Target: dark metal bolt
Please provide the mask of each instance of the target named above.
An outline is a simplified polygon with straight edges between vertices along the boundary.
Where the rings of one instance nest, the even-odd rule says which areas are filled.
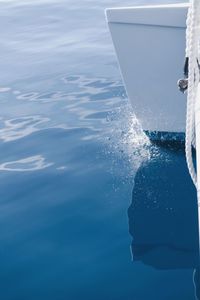
[[[177,82],[179,90],[183,93],[185,93],[187,91],[188,85],[188,79],[186,78],[184,79],[182,79],[178,80],[178,84]]]

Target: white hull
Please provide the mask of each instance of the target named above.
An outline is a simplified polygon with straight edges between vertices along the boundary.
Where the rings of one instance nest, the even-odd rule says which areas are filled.
[[[188,6],[187,4],[151,6],[125,8],[107,9],[106,13],[109,26],[127,93],[137,118],[139,119],[144,130],[177,133],[185,131],[186,97],[177,89],[177,80],[183,76],[183,68],[185,53],[185,37],[186,21]]]

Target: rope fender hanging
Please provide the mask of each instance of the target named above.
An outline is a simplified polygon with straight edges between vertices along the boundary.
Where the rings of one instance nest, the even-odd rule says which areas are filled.
[[[197,176],[196,169],[194,165],[192,154],[192,147],[196,148],[195,125],[195,109],[197,94],[197,90],[199,82],[200,77],[199,72],[199,63],[198,65],[199,57],[199,47],[200,31],[199,27],[200,9],[200,0],[191,0],[190,5],[188,10],[186,36],[186,60],[184,68],[184,74],[186,78],[178,82],[180,90],[185,91],[187,89],[188,94],[187,97],[186,127],[185,142],[185,146],[186,158],[188,169],[195,186],[197,187]]]

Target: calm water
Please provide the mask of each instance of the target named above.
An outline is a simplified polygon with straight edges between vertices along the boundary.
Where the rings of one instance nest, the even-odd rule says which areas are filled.
[[[193,274],[196,269],[195,282],[198,290],[198,244],[196,194],[187,171],[183,148],[166,146],[151,145],[139,126],[129,105],[119,72],[109,34],[104,19],[104,7],[138,4],[143,1],[95,0],[21,0],[0,0],[0,102],[1,106],[0,125],[0,299],[5,300],[38,300],[42,299],[63,300],[95,299],[122,300],[144,300],[148,299],[165,300],[195,300],[195,287],[193,283]]]

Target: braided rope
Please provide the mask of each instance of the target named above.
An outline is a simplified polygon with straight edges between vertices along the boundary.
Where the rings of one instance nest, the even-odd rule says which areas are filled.
[[[188,12],[186,37],[187,41],[186,48],[186,54],[189,59],[189,65],[188,92],[187,103],[186,126],[186,132],[185,145],[186,159],[190,175],[196,187],[197,187],[197,176],[192,156],[192,146],[195,146],[195,103],[198,81],[199,83],[199,69],[197,61],[198,56],[199,42],[199,27],[197,23],[197,17],[200,12],[199,0],[191,0],[190,6]]]

